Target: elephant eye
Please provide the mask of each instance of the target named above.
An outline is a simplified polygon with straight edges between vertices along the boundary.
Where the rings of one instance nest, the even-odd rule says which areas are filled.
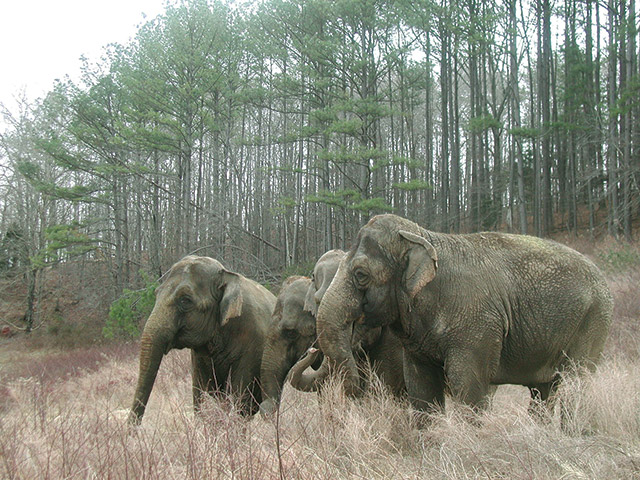
[[[366,288],[368,284],[370,279],[369,275],[365,270],[361,268],[357,268],[353,273],[353,276],[356,286],[360,288]]]
[[[183,311],[187,311],[192,308],[193,304],[193,302],[190,297],[186,296],[183,296],[178,299],[177,304],[178,308]]]

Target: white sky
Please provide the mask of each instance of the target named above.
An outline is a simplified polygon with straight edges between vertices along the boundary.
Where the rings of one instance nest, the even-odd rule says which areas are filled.
[[[15,112],[16,99],[24,92],[29,100],[41,97],[51,90],[55,79],[61,79],[68,75],[72,78],[77,78],[80,68],[80,56],[84,55],[91,59],[98,59],[102,52],[102,48],[110,43],[125,43],[136,34],[138,25],[144,22],[144,13],[148,20],[163,12],[165,0],[0,0],[0,102]]]

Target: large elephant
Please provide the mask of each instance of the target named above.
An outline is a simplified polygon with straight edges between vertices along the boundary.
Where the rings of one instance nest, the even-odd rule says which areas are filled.
[[[323,296],[333,279],[340,263],[346,254],[343,250],[330,250],[320,257],[314,268],[312,279],[304,277],[294,277],[285,281],[276,303],[273,322],[270,329],[265,346],[262,363],[261,377],[265,399],[259,408],[264,413],[272,413],[279,403],[281,390],[288,372],[291,371],[290,381],[295,388],[305,391],[316,391],[328,373],[328,363],[321,363],[323,356],[317,351],[301,359],[303,355],[316,341],[316,321],[315,316]],[[398,339],[385,328],[370,328],[357,325],[351,337],[351,346],[361,370],[370,361],[374,370],[393,393],[400,395],[406,391],[402,371],[402,347]],[[309,365],[316,370],[312,373],[303,373]]]
[[[225,268],[217,260],[207,257],[187,256],[172,266],[161,286],[156,290],[156,303],[142,334],[140,352],[140,366],[138,383],[128,421],[135,424],[140,423],[163,356],[173,348],[191,348],[193,397],[194,406],[197,410],[202,400],[203,393],[230,392],[240,397],[244,413],[249,414],[255,413],[261,400],[261,389],[258,381],[264,341],[275,302],[274,295],[257,283]]]
[[[554,242],[534,237],[499,233],[482,233],[462,235],[435,233],[393,214],[373,217],[360,231],[354,245],[343,261],[319,308],[317,322],[320,348],[333,364],[341,366],[346,374],[344,388],[348,394],[358,394],[359,377],[350,342],[353,322],[362,322],[369,327],[390,326],[404,345],[404,375],[410,400],[415,408],[428,411],[443,408],[445,391],[474,408],[484,407],[491,385],[518,384],[529,387],[533,400],[547,401],[557,386],[562,371],[575,362],[591,369],[600,358],[612,316],[612,297],[600,271],[592,262],[574,250]]]

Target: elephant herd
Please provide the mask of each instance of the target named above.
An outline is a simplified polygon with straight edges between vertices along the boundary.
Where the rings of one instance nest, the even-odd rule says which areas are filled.
[[[140,423],[163,356],[173,348],[190,348],[194,407],[198,412],[204,392],[214,396],[230,393],[238,398],[244,414],[276,412],[286,377],[296,389],[315,392],[331,373],[343,373],[345,393],[356,397],[367,389],[367,377],[363,373],[369,366],[394,395],[408,399],[414,409],[428,412],[444,408],[445,394],[481,410],[498,384],[517,384],[529,387],[533,405],[550,405],[564,370],[577,364],[592,370],[601,355],[612,317],[613,300],[603,276],[590,260],[566,246],[541,238],[503,233],[445,234],[426,230],[406,219],[391,214],[375,216],[360,230],[350,251],[330,250],[317,261],[311,278],[294,276],[284,281],[277,298],[260,284],[229,270],[213,258],[188,256],[173,265],[156,292],[156,302],[141,337],[139,377],[128,422]]]

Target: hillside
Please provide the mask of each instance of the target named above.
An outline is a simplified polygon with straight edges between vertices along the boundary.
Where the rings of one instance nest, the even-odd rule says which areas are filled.
[[[34,324],[33,343],[39,346],[43,343],[65,346],[79,346],[101,340],[100,333],[111,303],[114,299],[114,293],[108,268],[102,262],[83,260],[57,264],[45,269],[39,277],[37,299],[35,307],[36,319]],[[10,273],[0,280],[0,325],[10,325],[13,334],[20,336],[20,328],[24,328],[23,319],[26,308],[27,285],[25,275]]]

